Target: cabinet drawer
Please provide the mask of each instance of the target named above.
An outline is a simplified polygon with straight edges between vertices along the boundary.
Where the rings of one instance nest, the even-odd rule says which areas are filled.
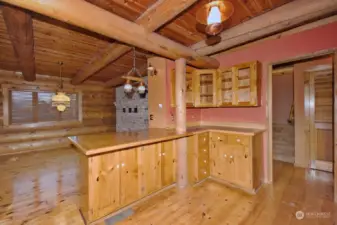
[[[251,136],[250,138],[250,136],[240,135],[228,135],[228,144],[233,145],[242,145],[249,146]]]
[[[211,138],[212,142],[220,142],[226,144],[228,141],[228,135],[224,133],[219,133],[221,132],[217,133],[213,132],[211,135]]]
[[[204,148],[204,147],[208,148],[209,146],[209,133],[200,133],[202,134],[198,134],[198,144],[199,148]]]

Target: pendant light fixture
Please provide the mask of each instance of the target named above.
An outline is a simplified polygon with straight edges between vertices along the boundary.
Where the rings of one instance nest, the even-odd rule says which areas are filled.
[[[60,89],[57,93],[52,96],[52,106],[57,108],[58,111],[62,112],[66,110],[66,108],[70,106],[70,100],[69,96],[66,95],[64,91],[63,93],[63,85],[62,74],[62,70],[63,62],[58,62],[58,63],[60,66],[60,82],[59,89]]]
[[[146,92],[146,88],[145,83],[140,73],[136,67],[136,51],[134,46],[133,51],[133,66],[131,70],[126,74],[128,75],[121,77],[125,79],[126,79],[126,83],[124,85],[124,92],[127,93],[131,93],[133,89],[133,85],[132,87],[131,81],[135,81],[140,84],[139,85],[136,90],[139,94],[143,94]],[[131,75],[135,74],[137,77]]]
[[[232,16],[234,12],[234,8],[233,4],[229,1],[223,0],[214,0],[216,1],[211,1],[208,3],[204,5],[199,9],[198,10],[196,14],[196,18],[197,22],[206,26],[205,32],[210,35],[216,35],[220,33],[223,29],[223,22],[228,19]]]

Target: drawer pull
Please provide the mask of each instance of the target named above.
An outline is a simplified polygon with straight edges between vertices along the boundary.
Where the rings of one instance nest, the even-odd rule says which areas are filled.
[[[230,158],[232,159],[233,157],[231,154]]]
[[[123,163],[120,165],[123,167],[126,165]]]
[[[225,159],[227,156],[225,153],[224,155]]]
[[[207,163],[206,159],[205,161],[204,159],[204,163]]]
[[[206,152],[206,149],[202,150],[205,152]]]
[[[239,138],[235,141],[240,142],[241,142],[241,140]]]
[[[206,138],[202,139],[205,141],[203,142],[206,142]]]
[[[208,172],[204,171],[204,175],[205,174]]]
[[[217,137],[219,141],[220,139],[219,135],[218,137]]]

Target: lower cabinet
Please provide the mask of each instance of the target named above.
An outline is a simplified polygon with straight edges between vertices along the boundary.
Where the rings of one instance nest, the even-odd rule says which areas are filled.
[[[165,142],[112,152],[87,158],[83,157],[81,160],[85,182],[84,193],[81,208],[85,218],[88,222],[92,222],[134,202],[159,190],[176,182],[176,159],[175,140]]]
[[[257,134],[252,136],[248,135],[234,134],[229,134],[218,132],[211,132],[210,149],[210,176],[232,184],[242,188],[253,193],[261,184],[262,176],[262,134]]]

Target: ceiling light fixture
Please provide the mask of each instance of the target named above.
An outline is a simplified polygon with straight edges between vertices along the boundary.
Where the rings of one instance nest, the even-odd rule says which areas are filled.
[[[52,106],[57,108],[58,111],[63,112],[65,111],[67,107],[70,107],[70,100],[69,96],[66,95],[63,91],[63,85],[62,74],[62,70],[63,62],[58,62],[58,63],[60,66],[60,83],[59,87],[60,89],[57,93],[52,96]]]
[[[126,74],[128,75],[121,77],[125,79],[126,79],[126,83],[124,85],[124,92],[127,93],[131,93],[133,89],[133,87],[131,83],[131,81],[135,81],[141,84],[137,87],[136,91],[137,90],[139,94],[143,94],[146,92],[146,88],[145,83],[140,73],[136,67],[136,51],[134,46],[133,51],[133,66],[131,70]],[[137,77],[133,76],[130,76],[134,74],[138,76]]]
[[[199,9],[198,10],[196,14],[196,18],[197,22],[206,26],[205,32],[210,35],[216,35],[218,34],[224,29],[223,22],[230,18],[233,15],[234,11],[234,7],[232,3],[228,1],[222,0],[215,0],[217,1],[212,1],[206,4]]]

